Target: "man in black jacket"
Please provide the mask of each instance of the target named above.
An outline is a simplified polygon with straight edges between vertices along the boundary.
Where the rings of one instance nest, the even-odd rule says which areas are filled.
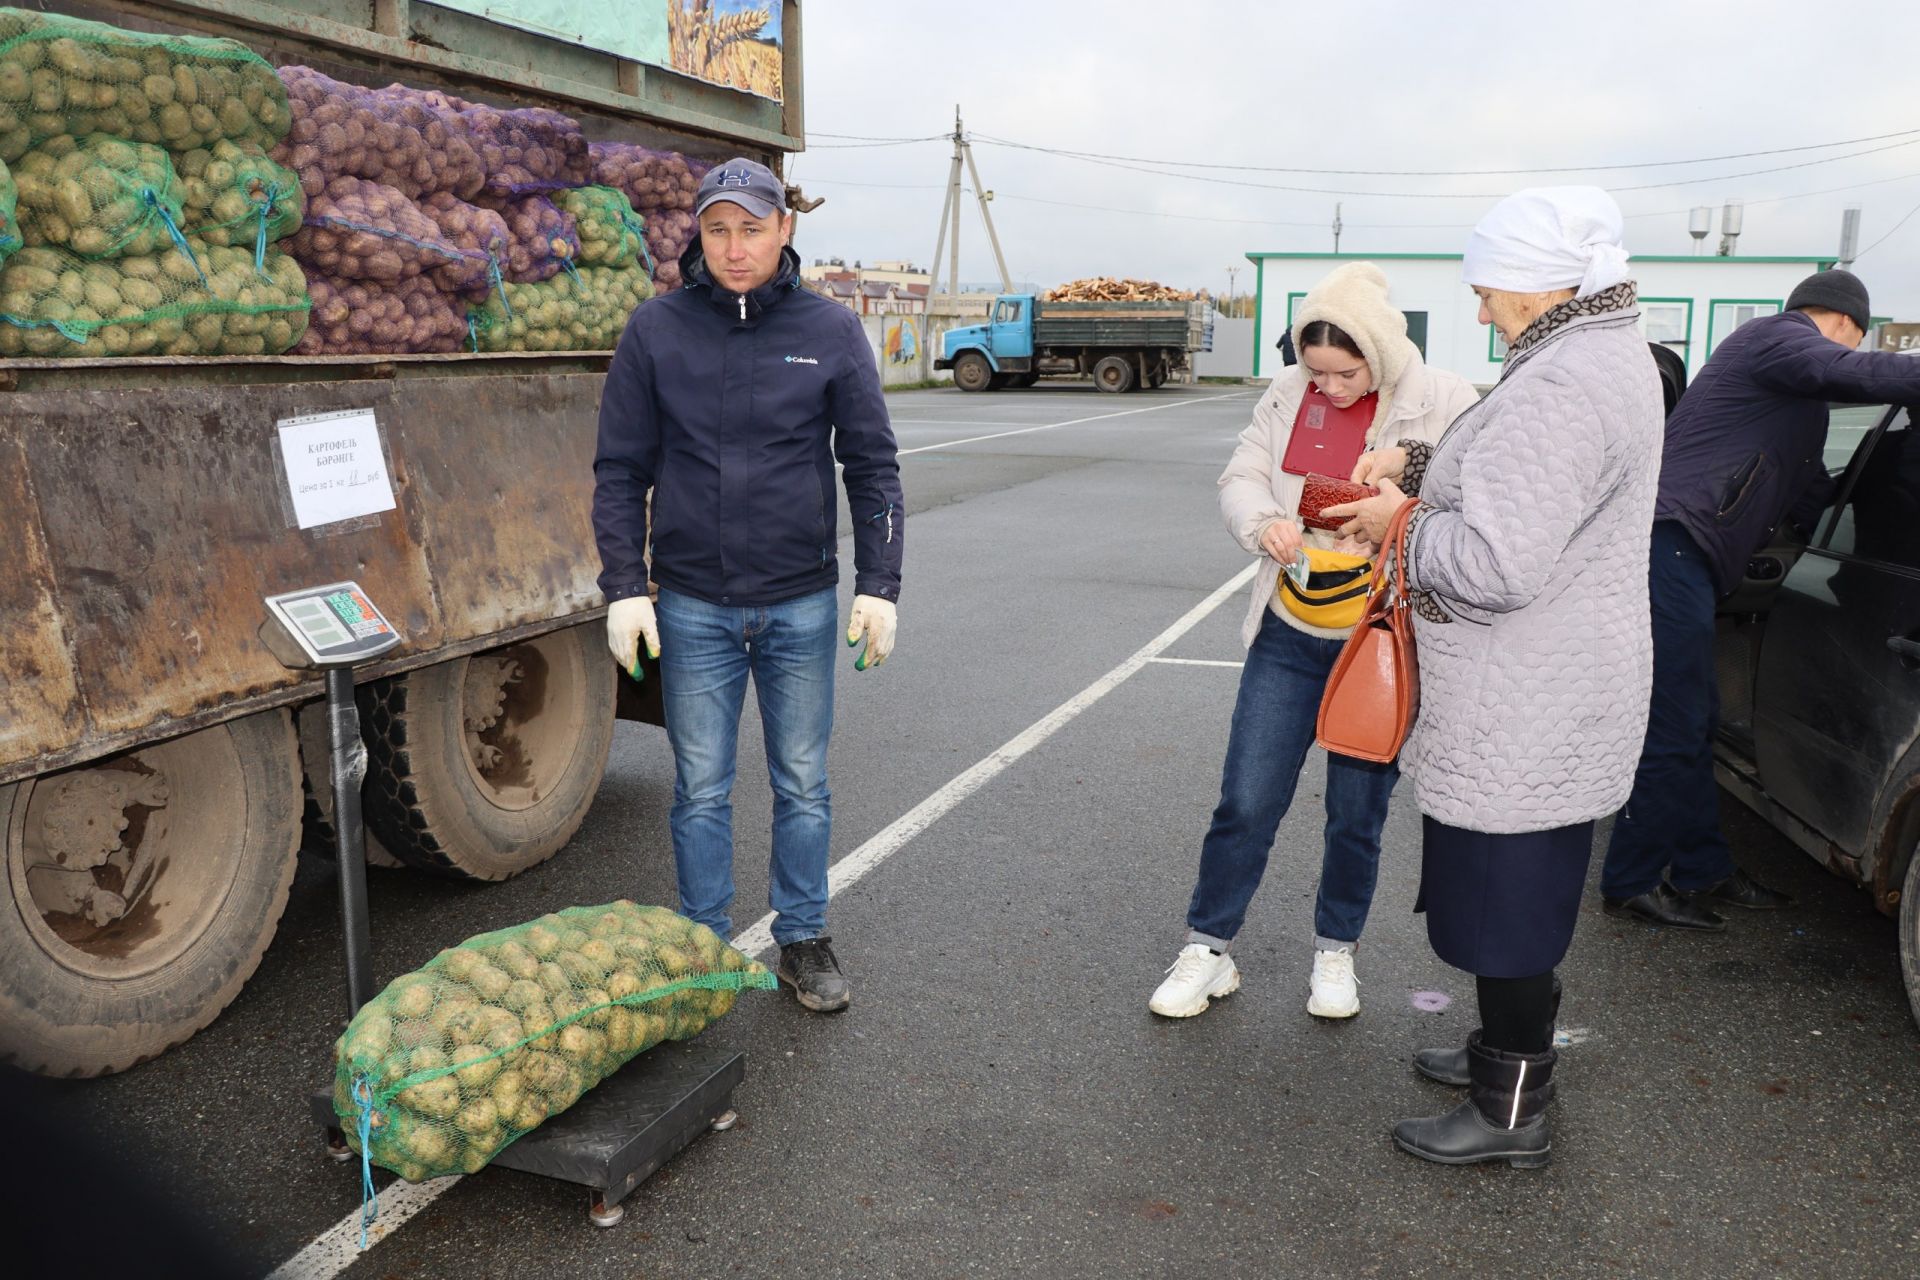
[[[639,638],[660,661],[666,723],[677,769],[670,823],[682,913],[728,937],[733,889],[732,792],[740,715],[750,674],[760,708],[774,798],[770,888],[779,976],[809,1010],[846,1008],[851,991],[825,934],[831,818],[826,763],[832,720],[838,577],[835,463],[838,459],[854,524],[855,592],[846,644],[866,643],[855,668],[877,667],[892,649],[905,532],[895,445],[874,360],[855,314],[800,287],[783,187],[765,166],[737,158],[709,172],[695,201],[699,237],[681,260],[685,287],[640,307],[629,321],[610,367],[600,408],[594,516],[613,659],[636,679]]]
[[[1813,501],[1829,482],[1823,459],[1830,401],[1874,403],[1920,399],[1920,360],[1856,350],[1871,317],[1867,291],[1856,276],[1831,269],[1805,279],[1789,296],[1785,313],[1747,322],[1720,344],[1675,409],[1667,425],[1651,552],[1654,675],[1650,724],[1630,799],[1616,821],[1602,876],[1603,907],[1611,914],[1651,924],[1715,932],[1726,927],[1715,906],[1774,910],[1792,902],[1735,867],[1720,825],[1711,748],[1719,709],[1714,654],[1715,603],[1742,583],[1744,567],[1790,513],[1810,528],[1818,514]]]

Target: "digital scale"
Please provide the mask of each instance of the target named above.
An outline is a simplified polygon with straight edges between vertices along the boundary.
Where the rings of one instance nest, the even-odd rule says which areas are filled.
[[[507,1146],[491,1164],[583,1185],[590,1191],[589,1220],[597,1227],[612,1227],[625,1215],[619,1201],[704,1131],[730,1129],[738,1118],[731,1108],[731,1093],[744,1077],[745,1054],[718,1045],[694,1043],[655,1046],[600,1083],[573,1106]],[[374,994],[361,795],[368,760],[354,695],[353,668],[398,647],[403,638],[357,583],[347,580],[264,597],[267,615],[259,634],[278,660],[293,670],[324,670],[326,679],[336,850],[347,977],[349,1021]],[[330,1085],[312,1094],[312,1117],[325,1133],[328,1155],[343,1163],[354,1158],[335,1116]]]

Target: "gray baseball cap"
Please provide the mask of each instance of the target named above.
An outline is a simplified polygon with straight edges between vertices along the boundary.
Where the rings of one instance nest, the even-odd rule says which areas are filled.
[[[766,166],[742,157],[736,157],[710,170],[702,180],[697,197],[696,216],[717,201],[729,201],[739,205],[758,219],[785,209],[785,193],[782,184]]]

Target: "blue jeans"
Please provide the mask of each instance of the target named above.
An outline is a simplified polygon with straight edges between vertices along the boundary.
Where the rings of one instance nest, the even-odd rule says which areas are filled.
[[[1344,642],[1306,635],[1267,610],[1246,660],[1234,710],[1219,802],[1202,849],[1198,879],[1188,913],[1189,939],[1224,951],[1239,930],[1263,876],[1279,824],[1288,811],[1307,752],[1314,745],[1317,714],[1325,683]],[[1394,764],[1374,764],[1329,752],[1323,854],[1315,914],[1316,948],[1353,950],[1364,926],[1377,878],[1381,834],[1398,771]]]
[[[671,823],[681,913],[728,938],[731,934],[730,908],[734,895],[731,791],[735,780],[739,721],[749,674],[756,689],[774,798],[769,903],[776,915],[772,936],[780,946],[824,934],[831,818],[827,773],[838,630],[836,593],[831,589],[766,607],[723,607],[663,589],[657,604],[665,716],[676,771]]]
[[[1619,901],[1656,888],[1669,865],[1671,885],[1685,892],[1707,888],[1732,874],[1735,865],[1719,825],[1719,787],[1714,775],[1712,744],[1718,717],[1718,686],[1714,659],[1716,586],[1707,558],[1681,524],[1662,520],[1653,525],[1649,573],[1653,653],[1652,693],[1648,729],[1627,805],[1617,817],[1603,867],[1602,895]]]

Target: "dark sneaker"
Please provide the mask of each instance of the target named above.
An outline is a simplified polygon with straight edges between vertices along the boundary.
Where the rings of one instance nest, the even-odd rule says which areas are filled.
[[[1603,911],[1609,915],[1653,925],[1706,932],[1720,932],[1726,929],[1726,920],[1663,881],[1653,889],[1627,899],[1603,898]]]
[[[782,947],[776,971],[779,980],[793,987],[796,998],[803,1007],[816,1012],[834,1012],[846,1009],[850,1002],[851,986],[841,972],[827,937],[795,942]]]

